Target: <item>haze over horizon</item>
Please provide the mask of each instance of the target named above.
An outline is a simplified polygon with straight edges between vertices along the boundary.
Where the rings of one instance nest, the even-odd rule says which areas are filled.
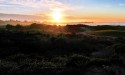
[[[125,0],[0,0],[0,19],[3,20],[14,19],[18,20],[22,20],[35,21],[33,20],[44,22],[44,21],[51,22],[86,22],[125,22]]]

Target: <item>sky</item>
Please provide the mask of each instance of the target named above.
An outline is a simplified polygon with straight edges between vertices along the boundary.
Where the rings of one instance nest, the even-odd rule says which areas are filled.
[[[50,22],[49,21],[71,22],[125,22],[125,0],[0,0],[0,19],[5,20],[10,19],[25,20],[29,20],[33,21],[33,20],[45,22],[44,21]]]

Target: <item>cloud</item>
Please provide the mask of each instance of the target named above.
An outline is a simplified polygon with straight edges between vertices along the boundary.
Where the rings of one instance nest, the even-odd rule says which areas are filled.
[[[14,14],[10,14],[0,13],[0,17],[1,15],[0,19],[9,20],[9,19],[20,20],[30,20],[28,21],[37,20],[43,20],[43,21],[47,19],[47,17],[43,15],[43,16],[30,15],[26,15]]]
[[[120,2],[119,6],[125,6],[125,4],[121,3]]]
[[[0,3],[0,7],[11,7],[9,5],[1,4]]]
[[[0,0],[0,13],[8,13],[8,14],[11,14],[11,17],[8,17],[8,18],[12,18],[12,16],[15,16],[16,19],[18,19],[19,17],[17,18],[17,16],[19,16],[19,15],[12,15],[12,14],[25,14],[28,15],[31,14],[35,16],[39,16],[42,21],[43,19],[49,19],[50,17],[48,16],[48,14],[51,14],[52,11],[53,11],[53,9],[57,9],[58,7],[59,9],[63,10],[62,12],[66,13],[66,12],[71,12],[72,13],[73,11],[76,11],[76,8],[78,11],[79,9],[82,10],[84,8],[80,6],[80,7],[79,6],[72,5],[70,3],[68,3],[69,0],[64,0],[64,1],[61,1],[61,0]],[[29,19],[28,17],[22,18],[25,19],[28,18]],[[36,17],[34,19],[36,19]],[[38,17],[37,19],[39,19]],[[5,16],[5,15],[2,15]],[[10,15],[7,15],[10,16]],[[7,16],[6,16],[7,19]],[[3,17],[3,18],[5,18]],[[24,16],[23,17],[24,17]]]
[[[57,7],[61,8],[68,9],[71,7],[57,0],[0,0],[0,5],[5,6],[9,4],[12,4],[9,6],[12,6],[16,4],[19,6],[22,6],[34,8],[53,8]]]

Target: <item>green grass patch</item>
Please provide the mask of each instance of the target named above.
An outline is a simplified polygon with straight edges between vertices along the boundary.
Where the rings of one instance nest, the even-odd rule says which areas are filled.
[[[93,35],[108,36],[119,37],[125,37],[125,31],[121,30],[101,30],[97,31],[92,31],[87,33]]]

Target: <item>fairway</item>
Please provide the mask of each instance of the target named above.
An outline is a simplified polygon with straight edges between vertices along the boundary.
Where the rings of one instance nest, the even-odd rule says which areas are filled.
[[[93,35],[106,36],[119,37],[125,37],[125,31],[123,30],[98,30],[100,31],[95,31],[87,32],[88,34]]]

